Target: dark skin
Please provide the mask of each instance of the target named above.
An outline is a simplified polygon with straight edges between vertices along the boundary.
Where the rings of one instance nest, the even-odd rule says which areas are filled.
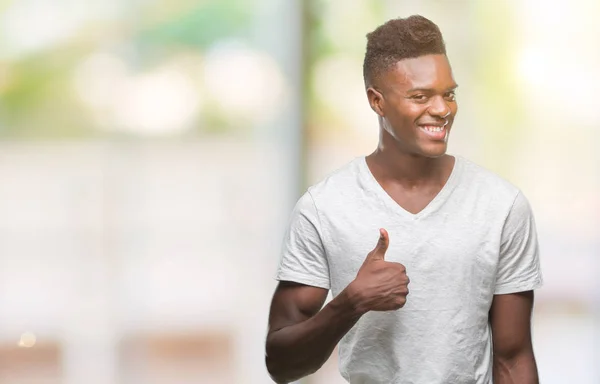
[[[494,383],[504,384],[539,383],[537,367],[533,351],[531,336],[531,316],[534,299],[533,290],[519,293],[502,295],[495,295],[492,304],[489,316],[492,331],[493,345],[493,375]]]
[[[278,383],[288,383],[299,379],[318,370],[327,360],[340,339],[351,329],[361,316],[369,311],[387,311],[396,310],[404,306],[408,292],[409,279],[404,266],[399,263],[385,261],[385,253],[389,245],[389,235],[385,229],[380,229],[380,236],[375,247],[366,257],[354,280],[335,298],[322,309],[328,291],[324,289],[287,282],[280,282],[273,297],[269,319],[269,328],[266,345],[266,365],[273,380]]]
[[[454,158],[445,154],[447,149],[447,141],[457,110],[454,92],[457,86],[445,55],[428,55],[417,58],[402,60],[395,67],[378,78],[367,89],[367,95],[371,107],[378,115],[380,130],[379,146],[367,159],[370,170],[386,192],[403,208],[412,213],[420,212],[439,192],[447,181],[454,164]],[[423,130],[427,127],[443,128],[443,138],[432,137]]]
[[[427,55],[416,58],[401,60],[393,68],[368,82],[367,95],[371,107],[378,115],[380,129],[379,146],[367,159],[367,163],[375,178],[387,193],[406,211],[416,213],[426,207],[446,183],[454,164],[454,157],[446,155],[447,141],[457,109],[454,93],[456,86],[446,55]],[[389,311],[401,309],[407,301],[409,279],[403,264],[384,261],[390,239],[386,230],[381,228],[378,244],[367,256],[356,277],[343,291],[323,308],[328,290],[289,282],[280,282],[272,298],[266,347],[266,364],[271,377],[278,383],[286,383],[297,380],[318,370],[327,360],[342,337],[351,329],[361,316],[369,311]],[[533,292],[494,296],[489,316],[493,337],[493,372],[495,384],[521,383],[538,383],[537,370],[531,342],[530,321],[533,302]]]

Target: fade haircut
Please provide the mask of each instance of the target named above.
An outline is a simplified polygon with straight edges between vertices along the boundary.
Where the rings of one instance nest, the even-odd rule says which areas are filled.
[[[401,60],[431,54],[446,54],[446,50],[442,35],[437,25],[425,17],[418,15],[414,15],[407,18],[399,18],[390,20],[367,35],[367,46],[363,66],[363,73],[365,84],[368,87],[384,73]]]

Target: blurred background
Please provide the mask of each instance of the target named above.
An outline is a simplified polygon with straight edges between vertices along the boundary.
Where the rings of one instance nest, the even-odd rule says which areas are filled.
[[[536,213],[545,283],[537,295],[534,317],[534,345],[543,384],[600,383],[600,285],[600,153],[597,149],[600,130],[600,49],[600,1],[546,1],[324,0],[87,0],[0,0],[0,382],[10,384],[271,383],[264,366],[264,344],[268,312],[283,233],[293,204],[307,187],[355,157],[371,153],[377,141],[377,119],[369,108],[363,88],[362,63],[367,33],[389,19],[419,13],[435,21],[443,32],[459,88],[459,112],[450,142],[450,153],[462,155],[504,176],[523,190]],[[319,384],[342,383],[335,354],[320,371],[302,383]]]

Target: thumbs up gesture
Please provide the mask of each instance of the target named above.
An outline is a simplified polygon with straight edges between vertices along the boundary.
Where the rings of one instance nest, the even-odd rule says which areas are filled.
[[[349,294],[352,298],[358,311],[364,313],[371,311],[387,311],[396,310],[403,307],[406,302],[406,297],[409,293],[408,289],[409,279],[406,273],[406,268],[400,263],[385,261],[385,254],[389,245],[389,235],[385,229],[380,229],[380,237],[375,247],[366,257],[353,282],[348,286]]]

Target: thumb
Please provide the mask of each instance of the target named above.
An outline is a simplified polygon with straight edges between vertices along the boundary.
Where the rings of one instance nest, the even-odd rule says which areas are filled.
[[[381,228],[379,232],[380,232],[380,236],[375,248],[371,251],[367,257],[367,260],[385,260],[385,254],[388,248],[389,244],[389,234],[385,229]]]

